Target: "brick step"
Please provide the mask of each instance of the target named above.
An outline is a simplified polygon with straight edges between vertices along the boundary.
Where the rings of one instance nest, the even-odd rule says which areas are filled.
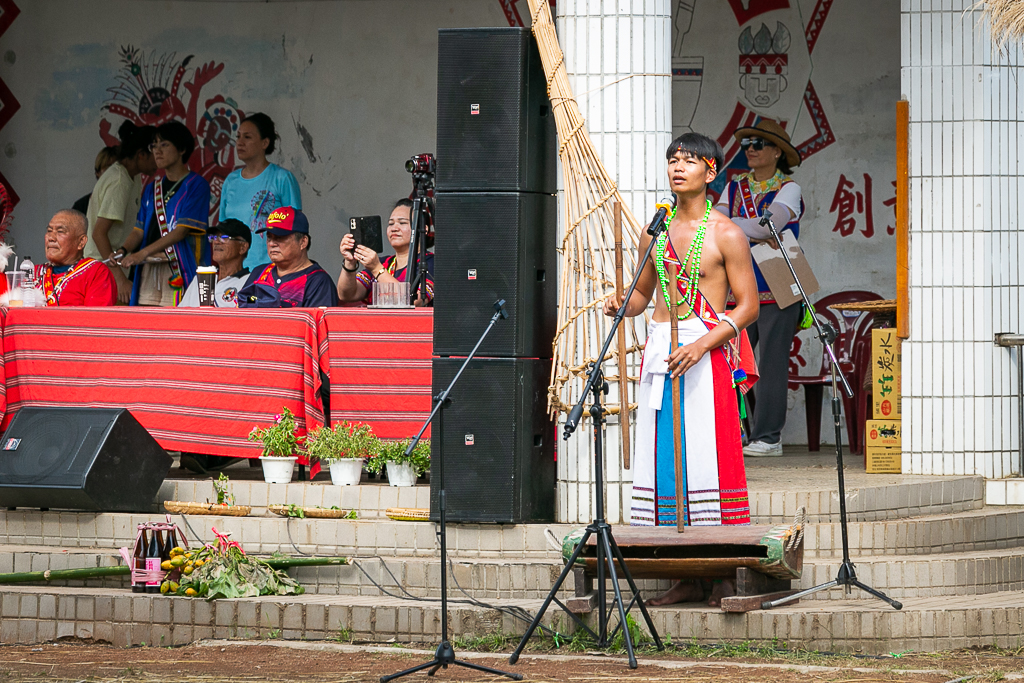
[[[894,521],[864,522],[851,522],[848,527],[850,552],[877,555],[925,555],[935,553],[965,552],[1024,547],[1024,507],[997,506],[967,511],[953,515],[947,514],[926,516]],[[808,525],[805,537],[805,557],[842,557],[841,527],[838,523]]]
[[[180,515],[174,518],[194,543],[197,533],[204,541],[213,541],[210,526],[229,533],[250,552],[268,554],[275,552],[327,555],[435,556],[437,549],[435,526],[428,522],[402,522],[391,520],[335,520],[289,519],[273,515],[262,517],[187,516],[187,526]],[[952,515],[939,515],[892,522],[856,522],[850,524],[850,548],[853,555],[917,555],[1024,547],[1024,508],[994,507]],[[67,550],[77,548],[114,548],[132,545],[137,524],[156,519],[154,515],[17,510],[0,512],[0,543],[12,546],[47,546]],[[551,556],[552,545],[547,532],[559,542],[575,525],[493,525],[453,524],[449,526],[449,544],[452,554],[463,558],[545,558]],[[841,556],[841,537],[839,524],[810,524],[806,533],[806,557],[829,559]]]
[[[280,638],[292,640],[323,640],[338,636],[342,629],[356,639],[377,642],[436,642],[440,635],[439,601],[411,601],[383,597],[310,594],[295,597],[224,600],[211,603],[185,598],[133,594],[106,588],[0,587],[0,643],[39,643],[62,637],[103,640],[120,647],[142,644],[170,646],[205,638]],[[706,607],[652,608],[653,623],[662,636],[708,643],[782,640],[791,648],[879,654],[908,650],[931,651],[987,646],[1017,647],[1024,622],[1024,591],[971,596],[908,598],[901,612],[874,601],[818,601],[737,615]],[[513,616],[487,607],[449,603],[451,635],[471,637],[498,632],[520,634],[527,625]],[[494,606],[517,607],[533,612],[539,608],[539,600],[493,601]],[[545,617],[567,623],[563,614],[552,608]]]
[[[924,515],[957,513],[983,507],[986,482],[983,477],[899,477],[901,483],[875,483],[881,475],[867,475],[862,472],[848,472],[847,506],[851,521],[893,520]],[[256,514],[262,513],[268,504],[291,504],[310,507],[337,507],[347,510],[355,509],[361,519],[384,518],[386,509],[392,507],[429,508],[429,486],[391,487],[376,480],[352,487],[339,487],[320,480],[310,483],[270,484],[260,481],[232,480],[230,488],[237,504],[253,506]],[[789,523],[799,507],[804,507],[809,523],[839,521],[839,499],[830,476],[828,484],[814,487],[797,482],[791,490],[780,490],[778,483],[751,483],[750,500],[753,521],[758,524]],[[173,500],[203,502],[217,500],[211,480],[166,479],[160,490],[157,501]]]
[[[892,556],[888,555],[853,555],[856,570],[861,581],[897,599],[941,595],[952,596],[1024,589],[1024,557],[1017,548],[964,553]],[[440,575],[439,558],[436,552],[430,556],[412,557],[370,557],[362,554],[353,559],[359,566],[301,567],[289,571],[310,593],[372,596],[405,591],[419,597],[439,597]],[[554,583],[563,566],[559,554],[552,552],[545,557],[489,558],[450,556],[454,569],[453,591],[461,590],[477,599],[542,599]],[[80,549],[56,553],[52,548],[0,546],[0,571],[35,571],[119,565],[119,558],[114,550]],[[836,559],[811,558],[805,560],[803,576],[793,587],[806,588],[834,579],[840,565]],[[128,588],[128,577],[105,577],[88,581],[64,582],[60,585]],[[669,581],[646,580],[639,582],[640,588],[651,595],[669,588]],[[821,600],[845,599],[843,590],[830,590],[814,594],[808,599]],[[563,587],[567,596],[574,589],[571,577]],[[868,598],[866,593],[854,591],[851,598]]]

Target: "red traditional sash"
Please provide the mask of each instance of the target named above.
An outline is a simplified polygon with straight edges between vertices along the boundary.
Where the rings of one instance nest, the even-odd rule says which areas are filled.
[[[729,367],[735,385],[739,385],[746,381],[746,374],[740,369],[739,338],[737,337],[719,347]],[[709,303],[699,289],[695,289],[693,311],[709,331],[715,328],[721,321],[717,313]],[[665,260],[673,263],[680,267],[679,275],[677,279],[677,289],[682,296],[686,296],[690,281],[689,276],[686,272],[681,270],[681,264],[671,240],[666,240],[666,247]],[[737,371],[742,372],[742,376],[736,375]]]
[[[163,194],[163,179],[158,179],[154,184],[154,206],[161,238],[165,236],[176,228],[175,214],[169,222],[166,215],[166,204]],[[164,249],[172,275],[168,280],[168,284],[174,289],[184,289],[184,278],[174,250],[174,245],[170,244]],[[186,179],[182,178],[172,188],[166,201],[170,201],[174,196],[179,185]]]
[[[743,177],[737,181],[738,190],[737,197],[740,206],[738,208],[739,217],[746,218],[758,218],[757,206],[748,177]]]
[[[87,257],[80,260],[70,269],[64,273],[54,277],[52,264],[47,264],[43,267],[42,280],[43,290],[48,306],[58,306],[61,294],[69,282],[94,264],[99,263],[94,259]]]

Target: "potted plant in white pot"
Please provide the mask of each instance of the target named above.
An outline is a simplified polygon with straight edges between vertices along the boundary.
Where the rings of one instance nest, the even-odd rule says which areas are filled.
[[[296,425],[294,415],[285,407],[282,414],[276,416],[275,424],[264,428],[254,427],[248,437],[248,441],[261,442],[263,446],[261,460],[265,481],[269,483],[287,483],[291,481],[297,457],[295,454],[298,450],[298,438],[296,434]]]
[[[363,464],[375,452],[377,439],[369,425],[342,421],[333,427],[323,426],[308,434],[305,440],[304,451],[311,460],[317,460],[329,466],[332,483],[336,485],[359,485]]]
[[[393,440],[387,440],[379,439],[373,457],[367,462],[367,469],[372,472],[380,472],[386,464],[389,483],[392,486],[413,486],[418,476],[424,474],[430,467],[430,441],[422,438],[410,455],[405,454],[411,439]]]

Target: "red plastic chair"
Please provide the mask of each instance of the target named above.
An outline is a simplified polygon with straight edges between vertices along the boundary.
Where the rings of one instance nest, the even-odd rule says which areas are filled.
[[[848,311],[840,312],[829,309],[830,305],[882,299],[879,295],[866,291],[837,292],[815,302],[815,311],[820,320],[831,323],[839,332],[834,347],[840,367],[855,393],[852,399],[842,395],[844,413],[847,425],[849,452],[855,454],[863,452],[865,421],[867,417],[870,391],[864,387],[871,374],[870,359],[871,333],[874,317],[873,313]],[[805,393],[808,445],[808,451],[819,451],[822,407],[824,386],[832,384],[828,358],[824,355],[817,375],[809,376],[797,374],[800,344],[795,343],[791,351],[789,385],[792,390],[803,385]],[[816,339],[810,343],[818,344]]]

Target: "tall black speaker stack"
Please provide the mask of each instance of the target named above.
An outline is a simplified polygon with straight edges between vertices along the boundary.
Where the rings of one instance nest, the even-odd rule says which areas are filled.
[[[557,312],[555,127],[538,50],[529,30],[517,28],[440,29],[438,49],[438,83],[433,390],[435,395],[448,385],[493,314],[495,300],[504,299],[510,318],[498,322],[452,391],[450,406],[445,409],[444,434],[432,434],[433,460],[445,458],[447,519],[460,522],[519,523],[553,521],[555,492],[554,425],[546,415],[547,393]],[[432,484],[431,518],[438,519],[438,491]]]

